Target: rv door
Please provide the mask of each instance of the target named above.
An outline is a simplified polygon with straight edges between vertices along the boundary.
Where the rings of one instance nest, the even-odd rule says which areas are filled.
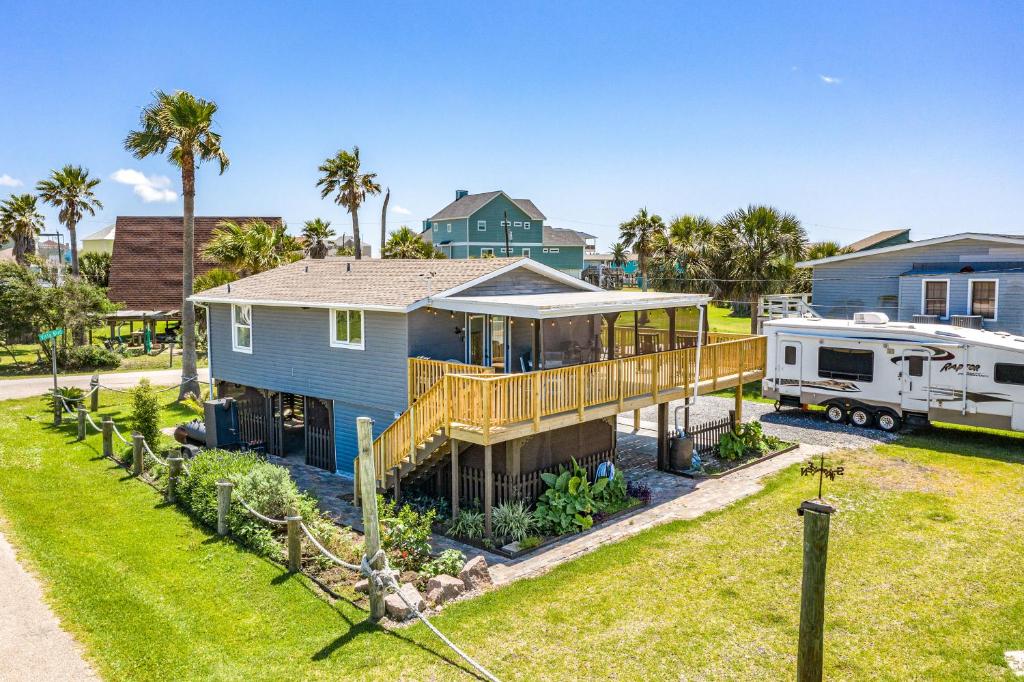
[[[917,412],[927,414],[929,409],[930,377],[930,355],[927,351],[918,349],[907,349],[903,351],[901,374],[901,406],[904,411]]]
[[[785,339],[780,339],[776,350],[775,383],[775,389],[780,389],[784,386],[796,387],[796,394],[799,395],[802,388],[802,346],[801,342]]]

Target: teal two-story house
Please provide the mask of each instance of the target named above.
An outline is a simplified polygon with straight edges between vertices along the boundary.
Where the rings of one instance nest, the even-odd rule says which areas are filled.
[[[585,239],[575,230],[555,228],[545,225],[545,216],[530,199],[513,199],[502,191],[471,194],[466,190],[457,190],[453,201],[423,223],[422,238],[438,247],[447,257],[455,259],[497,257],[527,257],[578,278],[583,270]]]

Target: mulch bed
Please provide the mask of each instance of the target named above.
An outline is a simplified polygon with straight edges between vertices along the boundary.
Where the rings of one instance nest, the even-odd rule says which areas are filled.
[[[777,450],[764,455],[753,454],[744,456],[735,460],[726,460],[718,458],[715,454],[706,455],[702,460],[704,471],[698,472],[669,469],[671,473],[695,479],[717,479],[737,471],[744,469],[782,454],[787,453],[799,447],[799,443],[791,443]]]

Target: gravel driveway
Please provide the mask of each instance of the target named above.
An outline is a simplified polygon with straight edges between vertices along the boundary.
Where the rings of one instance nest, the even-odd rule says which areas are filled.
[[[805,413],[795,409],[785,409],[777,413],[772,404],[759,402],[743,401],[744,421],[759,419],[765,433],[788,441],[823,447],[829,450],[864,448],[893,441],[898,436],[878,430],[829,423],[820,412]],[[690,411],[691,424],[696,425],[726,417],[734,402],[732,398],[705,396],[700,398]],[[657,410],[654,406],[641,409],[641,420],[645,427],[656,428]],[[632,425],[632,413],[623,413],[619,420],[620,427]],[[669,421],[671,429],[675,407],[684,405],[681,400],[670,403]]]

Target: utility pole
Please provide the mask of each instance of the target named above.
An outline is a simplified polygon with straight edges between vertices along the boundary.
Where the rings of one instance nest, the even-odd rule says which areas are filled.
[[[511,257],[511,225],[508,219],[507,209],[504,213],[504,219],[503,223],[505,235],[505,257]]]

